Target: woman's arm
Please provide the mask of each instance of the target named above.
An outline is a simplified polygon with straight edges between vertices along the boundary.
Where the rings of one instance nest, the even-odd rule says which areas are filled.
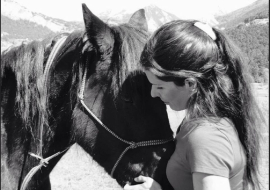
[[[193,173],[192,178],[193,178],[193,182],[194,190],[230,190],[230,185],[229,180],[228,178],[214,175],[212,175],[204,173]]]

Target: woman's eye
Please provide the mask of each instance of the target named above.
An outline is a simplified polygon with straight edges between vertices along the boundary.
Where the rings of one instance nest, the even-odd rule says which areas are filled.
[[[157,89],[163,89],[163,87],[157,87]]]

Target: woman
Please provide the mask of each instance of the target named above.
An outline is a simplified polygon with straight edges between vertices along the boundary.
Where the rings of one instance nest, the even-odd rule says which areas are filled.
[[[256,189],[260,189],[258,175],[259,147],[260,136],[259,132],[263,117],[252,96],[250,88],[245,75],[243,61],[237,48],[219,30],[212,28],[208,25],[197,21],[190,21],[178,20],[165,24],[154,33],[145,46],[141,56],[141,63],[148,79],[152,86],[151,93],[152,97],[158,97],[175,111],[186,109],[186,116],[179,128],[175,139],[176,145],[176,150],[169,160],[166,171],[167,177],[175,190],[229,190]],[[160,185],[151,178],[144,176],[140,176],[134,179],[141,184],[131,186],[127,184],[123,189],[142,189],[161,190]]]

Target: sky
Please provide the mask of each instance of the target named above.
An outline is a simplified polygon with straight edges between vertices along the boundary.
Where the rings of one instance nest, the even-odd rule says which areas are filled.
[[[92,12],[97,15],[108,10],[115,12],[125,9],[131,12],[134,12],[143,7],[153,4],[164,10],[177,16],[183,19],[195,19],[200,16],[212,15],[219,10],[225,12],[229,12],[240,8],[249,5],[257,0],[132,0],[134,1],[126,0],[13,0],[24,6],[30,10],[35,12],[39,12],[51,17],[58,18],[68,21],[82,21],[82,10],[81,6],[84,2]],[[186,18],[182,18],[184,14]]]

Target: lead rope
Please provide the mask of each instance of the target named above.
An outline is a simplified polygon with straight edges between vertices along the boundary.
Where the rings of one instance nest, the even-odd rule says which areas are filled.
[[[168,142],[173,140],[174,138],[160,140],[156,140],[142,141],[137,143],[132,141],[128,141],[123,139],[117,135],[112,131],[105,125],[104,125],[100,119],[96,117],[94,113],[88,108],[84,102],[84,93],[86,78],[87,73],[87,69],[86,67],[83,75],[82,84],[79,93],[78,97],[79,97],[81,103],[88,113],[105,129],[115,137],[121,141],[129,145],[121,154],[117,160],[111,171],[110,175],[113,179],[113,176],[114,172],[120,161],[126,152],[130,149],[134,149],[138,147],[147,146],[157,145],[164,144]]]
[[[60,152],[58,152],[47,158],[43,158],[42,156],[43,140],[43,124],[40,128],[40,136],[39,143],[40,141],[39,148],[39,152],[36,154],[29,152],[28,154],[31,156],[36,158],[40,160],[40,164],[31,169],[25,177],[20,188],[20,190],[25,190],[27,186],[31,179],[34,175],[43,165],[45,168],[48,163],[49,165],[49,161],[53,158],[64,152],[69,149],[69,147],[64,150]],[[68,36],[63,36],[57,41],[52,50],[46,63],[46,65],[44,71],[44,84],[48,83],[47,82],[47,78],[49,70],[56,55],[56,54],[65,41],[67,37]]]
[[[29,152],[30,155],[40,160],[40,161],[39,165],[36,166],[31,169],[26,176],[21,186],[20,190],[25,190],[28,184],[34,175],[42,166],[47,167],[47,164],[49,164],[49,161],[53,158],[64,152],[69,149],[69,147],[64,150],[60,152],[58,152],[47,158],[45,158],[45,159],[40,156],[37,155],[33,153]]]

